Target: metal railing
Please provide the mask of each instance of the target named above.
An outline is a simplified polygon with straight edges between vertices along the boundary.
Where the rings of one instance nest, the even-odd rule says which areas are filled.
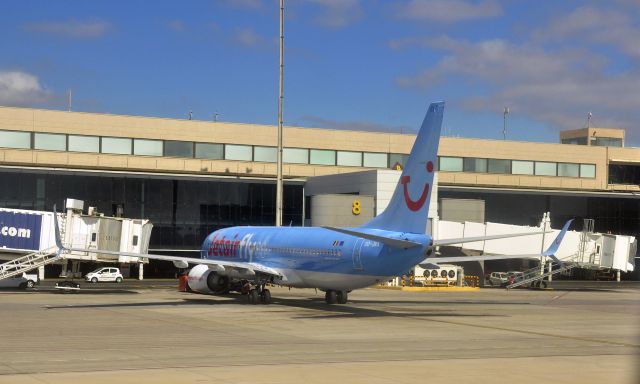
[[[12,277],[42,266],[55,262],[62,257],[56,252],[58,247],[52,247],[34,252],[7,262],[0,264],[0,280]]]

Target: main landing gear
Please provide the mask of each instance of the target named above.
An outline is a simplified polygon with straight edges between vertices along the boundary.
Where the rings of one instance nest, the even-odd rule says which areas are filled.
[[[250,304],[259,304],[257,303],[270,304],[272,301],[270,290],[265,288],[265,284],[262,284],[252,289],[251,288],[247,295],[248,296],[248,300]]]
[[[346,291],[327,290],[325,293],[325,300],[327,304],[346,304],[348,300],[348,292]]]

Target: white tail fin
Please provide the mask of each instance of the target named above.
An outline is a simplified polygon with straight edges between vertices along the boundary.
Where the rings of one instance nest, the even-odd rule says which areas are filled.
[[[401,176],[391,200],[386,210],[362,227],[402,232],[419,233],[425,233],[430,199],[432,190],[434,175],[437,165],[437,154],[443,117],[444,102],[437,102],[430,105]]]

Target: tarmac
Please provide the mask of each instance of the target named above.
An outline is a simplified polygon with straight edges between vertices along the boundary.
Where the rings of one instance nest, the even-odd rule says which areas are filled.
[[[273,305],[249,305],[243,296],[218,297],[177,292],[173,283],[130,283],[83,286],[79,293],[59,293],[46,284],[32,291],[0,290],[0,383],[318,383],[469,383],[640,383],[640,289],[638,285],[610,284],[565,287],[553,290],[495,289],[420,292],[368,289],[351,292],[348,305],[326,305],[321,292],[272,287]]]

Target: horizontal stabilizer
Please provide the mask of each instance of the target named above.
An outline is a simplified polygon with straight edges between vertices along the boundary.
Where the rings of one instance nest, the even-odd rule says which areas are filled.
[[[511,234],[504,234],[484,236],[472,237],[455,238],[449,239],[444,239],[434,240],[433,246],[443,246],[481,241],[500,239],[525,236],[536,235],[545,233],[549,233],[551,231],[537,231],[539,232],[534,232]]]
[[[323,228],[333,231],[349,235],[367,239],[379,242],[393,247],[405,249],[410,248],[422,246],[422,244],[417,242],[406,240],[391,238],[383,236],[375,235],[358,231],[349,230],[341,228],[324,226]]]
[[[432,269],[433,264],[452,263],[458,262],[479,261],[513,259],[520,259],[548,257],[560,264],[564,264],[555,255],[573,219],[567,221],[562,229],[554,241],[545,252],[538,254],[503,255],[491,255],[469,256],[436,257],[427,258],[418,265],[426,269]],[[537,233],[529,233],[533,235]],[[526,233],[521,236],[527,235]],[[470,242],[469,240],[464,242]]]

